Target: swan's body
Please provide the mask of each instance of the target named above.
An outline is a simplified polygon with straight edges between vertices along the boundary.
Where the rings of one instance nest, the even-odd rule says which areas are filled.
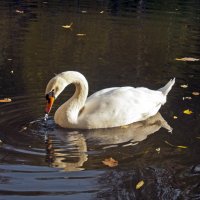
[[[121,126],[131,124],[131,123],[144,120],[151,116],[155,115],[163,104],[166,102],[166,97],[168,93],[171,89],[175,82],[174,79],[169,81],[166,86],[156,91],[141,87],[136,88],[132,87],[121,87],[109,88],[101,90],[95,93],[87,98],[88,94],[88,84],[84,76],[78,72],[68,71],[57,75],[49,81],[46,90],[46,94],[50,93],[53,89],[56,99],[68,84],[74,83],[76,87],[76,90],[73,96],[69,100],[59,107],[54,116],[55,122],[59,125],[64,128],[69,128],[88,129],[107,128]]]

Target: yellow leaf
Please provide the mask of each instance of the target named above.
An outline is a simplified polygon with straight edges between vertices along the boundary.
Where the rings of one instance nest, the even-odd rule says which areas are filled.
[[[184,84],[183,84],[179,86],[183,88],[188,88],[188,85]]]
[[[191,110],[187,109],[188,110],[184,110],[183,113],[189,115],[193,113]]]
[[[141,188],[144,184],[144,181],[142,180],[140,181],[136,184],[136,188],[137,190]]]
[[[73,23],[69,24],[71,25],[63,25],[62,27],[66,29],[71,29],[71,27]]]
[[[172,144],[167,141],[164,142],[170,146],[180,148],[184,148],[184,149],[189,147],[180,145],[177,146]]]
[[[118,161],[117,161],[111,157],[111,158],[106,159],[103,161],[102,162],[103,164],[110,167],[114,167],[118,165]]]
[[[184,149],[189,147],[185,146],[180,146],[182,145],[176,147],[180,148],[184,148]]]
[[[75,35],[82,37],[80,36],[85,36],[87,35],[83,33],[79,33]]]
[[[177,58],[174,60],[179,61],[190,62],[199,61],[199,59],[190,57],[185,57],[181,58]]]
[[[0,99],[0,103],[5,103],[13,101],[9,98],[3,98],[5,99]]]
[[[200,93],[198,92],[192,92],[193,95],[196,96],[200,95]]]
[[[179,118],[177,116],[173,116],[174,120],[175,119]]]

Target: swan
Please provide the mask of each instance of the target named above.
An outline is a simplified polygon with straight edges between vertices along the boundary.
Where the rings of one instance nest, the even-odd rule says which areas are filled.
[[[70,84],[74,84],[76,89],[72,97],[57,109],[54,116],[55,123],[64,128],[83,129],[89,129],[110,128],[128,125],[134,122],[145,120],[150,117],[156,114],[162,105],[165,104],[167,95],[171,89],[175,82],[175,78],[170,80],[165,86],[157,90],[151,90],[147,88],[141,87],[134,88],[129,86],[123,87],[115,87],[103,89],[95,93],[88,97],[88,83],[85,77],[81,73],[74,71],[67,71],[59,74],[54,77],[48,82],[45,93],[47,104],[45,110],[45,118],[47,118],[54,102],[63,90]]]

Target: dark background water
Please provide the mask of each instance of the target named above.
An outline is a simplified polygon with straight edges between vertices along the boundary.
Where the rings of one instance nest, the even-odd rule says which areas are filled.
[[[176,62],[175,58],[187,57],[200,58],[200,2],[195,0],[174,0],[106,1],[102,0],[96,1],[33,1],[29,0],[19,1],[6,1],[0,0],[0,99],[7,97],[12,98],[12,103],[0,103],[0,180],[0,199],[49,199],[152,199],[200,199],[200,162],[199,158],[200,150],[200,105],[199,96],[195,96],[191,93],[200,91],[200,62]],[[161,115],[143,123],[137,123],[133,126],[118,129],[91,131],[74,131],[64,130],[57,127],[51,116],[47,124],[43,121],[45,100],[44,93],[47,82],[54,74],[69,70],[76,70],[85,75],[89,83],[90,94],[100,89],[116,86],[143,86],[153,89],[157,89],[164,85],[170,78],[176,77],[176,83],[169,95],[167,103],[160,111]],[[52,114],[59,105],[73,94],[74,88],[70,86],[55,104]],[[118,161],[118,166],[110,168],[101,162],[106,159],[111,157]],[[174,129],[171,135],[162,125],[167,123]],[[141,180],[145,181],[143,187],[136,191],[135,185]],[[65,29],[61,26],[74,22],[71,29]],[[187,109],[194,111],[190,116],[182,113]],[[188,88],[180,88],[181,84],[188,84]],[[182,100],[189,95],[192,99]],[[177,148],[181,145],[188,148]],[[84,34],[82,37],[76,34]]]

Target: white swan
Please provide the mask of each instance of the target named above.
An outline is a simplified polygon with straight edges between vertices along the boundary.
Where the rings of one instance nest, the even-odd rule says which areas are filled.
[[[131,123],[144,120],[151,116],[155,115],[163,104],[166,102],[166,97],[168,93],[171,89],[175,82],[175,79],[171,80],[162,88],[156,91],[141,87],[136,88],[132,87],[117,87],[104,89],[97,92],[87,98],[88,94],[88,84],[86,79],[81,73],[73,71],[66,71],[68,72],[63,72],[57,75],[49,81],[45,91],[47,102],[46,111],[46,115],[48,115],[50,111],[54,101],[65,88],[67,86],[72,83],[75,85],[76,89],[75,93],[71,98],[58,108],[55,114],[54,119],[57,124],[64,128],[92,129],[116,127],[131,124]]]

